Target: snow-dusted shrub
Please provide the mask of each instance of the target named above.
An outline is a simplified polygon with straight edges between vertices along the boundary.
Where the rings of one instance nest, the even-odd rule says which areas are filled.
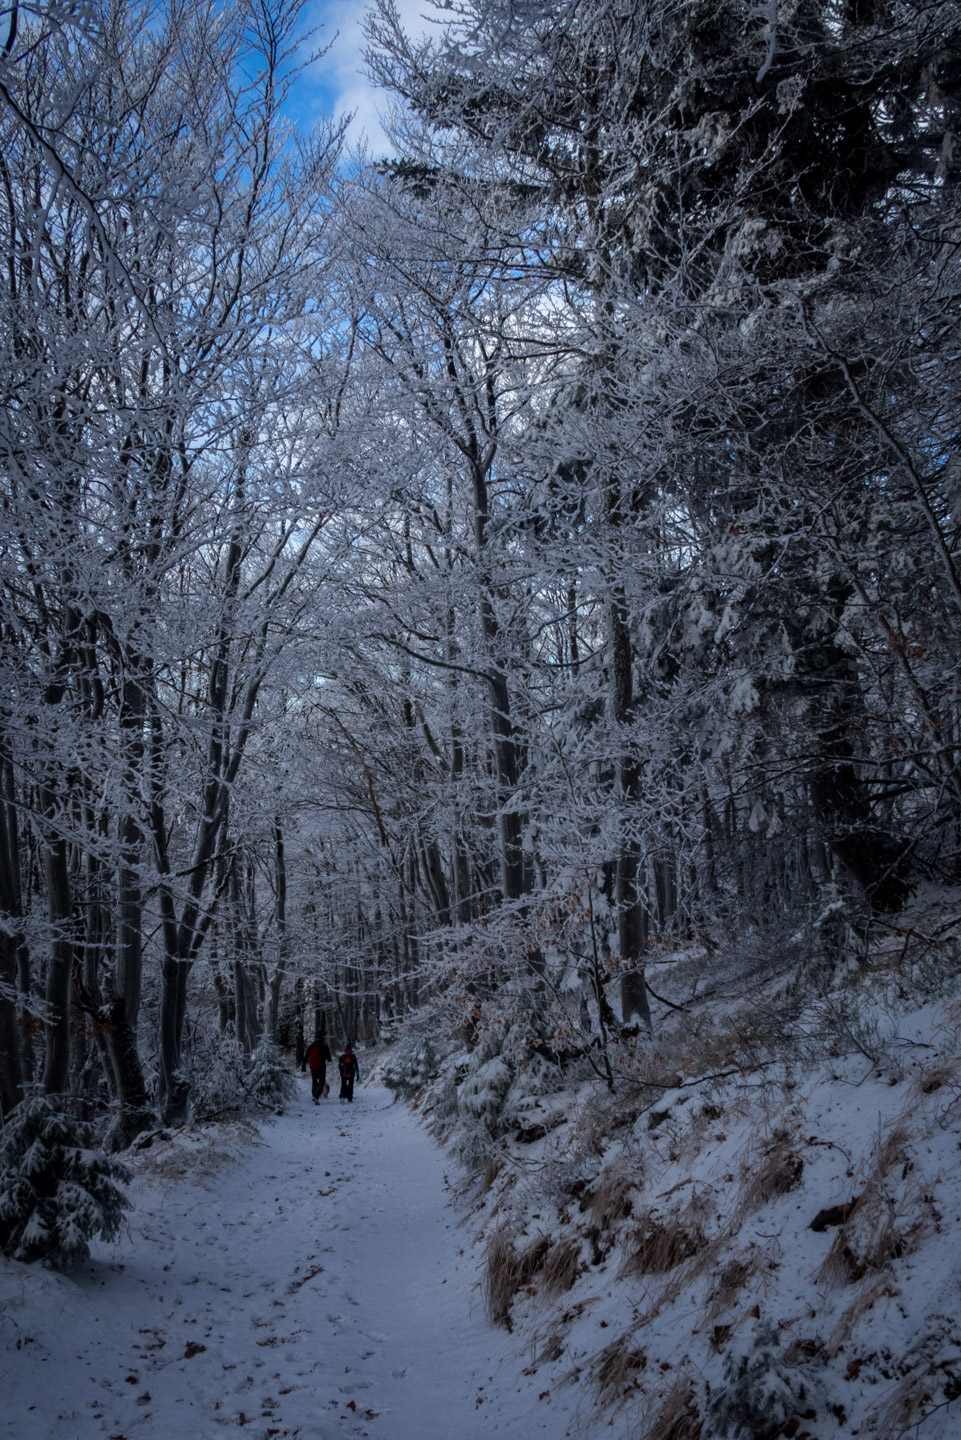
[[[453,1149],[462,1165],[469,1171],[479,1170],[490,1161],[492,1142],[501,1131],[501,1114],[504,1102],[513,1078],[510,1067],[501,1055],[494,1055],[481,1063],[467,1075],[457,1094],[457,1114],[454,1123]]]
[[[740,1440],[759,1440],[763,1437],[777,1435],[789,1418],[810,1406],[812,1389],[797,1367],[786,1363],[780,1349],[780,1337],[776,1326],[763,1317],[755,1321],[751,1334],[740,1343],[733,1343],[724,1362],[724,1388],[711,1393],[709,1408],[712,1435]]]
[[[381,1075],[384,1084],[402,1098],[408,1097],[421,1088],[438,1071],[439,1059],[430,1038],[422,1035],[409,1035],[400,1041],[382,1068]]]
[[[200,1121],[212,1120],[223,1114],[243,1108],[244,1104],[243,1075],[247,1064],[242,1045],[231,1031],[218,1038],[215,1043],[203,1047],[195,1046],[185,1066],[191,1085],[191,1112],[194,1119]]]
[[[35,1094],[22,1101],[7,1118],[0,1140],[0,1247],[4,1254],[20,1261],[41,1261],[57,1268],[84,1261],[89,1255],[89,1240],[96,1236],[108,1241],[115,1238],[130,1203],[119,1186],[129,1182],[131,1174],[121,1163],[86,1145],[90,1128],[61,1111],[55,1098]]]
[[[458,1094],[456,1076],[448,1073],[435,1089],[435,1098],[432,1117],[435,1131],[441,1138],[445,1138],[456,1121],[458,1113]]]
[[[486,1046],[475,1051],[458,1095],[459,1113],[470,1123],[482,1126],[491,1137],[496,1136],[508,1127],[528,1121],[539,1097],[556,1088],[557,1080],[547,1062],[529,1049],[527,1028],[516,1024],[499,1036],[491,1037]]]
[[[228,1032],[207,1048],[194,1050],[190,1058],[188,1072],[191,1083],[191,1109],[194,1120],[207,1121],[225,1114],[256,1107],[279,1109],[295,1090],[295,1083],[273,1042],[264,1037],[249,1057],[234,1033]]]
[[[284,1062],[276,1045],[268,1038],[264,1036],[250,1057],[244,1082],[249,1095],[257,1102],[279,1111],[292,1096],[296,1088],[294,1079]]]
[[[599,1172],[599,1163],[596,1156],[581,1157],[562,1153],[559,1157],[549,1157],[545,1164],[542,1180],[545,1195],[558,1205],[567,1206],[573,1201],[581,1203],[583,1209],[590,1203]]]
[[[495,1144],[488,1132],[482,1125],[474,1125],[460,1121],[456,1127],[451,1145],[452,1151],[462,1168],[469,1174],[477,1174],[483,1171],[485,1178],[491,1171],[491,1166],[496,1162]]]
[[[858,948],[854,935],[855,909],[851,899],[833,882],[819,887],[804,937],[811,952],[815,964],[825,976],[837,974],[849,957],[856,953]]]
[[[539,1097],[557,1088],[559,1083],[553,1067],[530,1049],[528,1026],[518,1024],[492,1034],[471,1055],[457,1092],[456,1115],[449,1115],[447,1124],[454,1132],[453,1147],[462,1164],[469,1170],[479,1169],[489,1162],[492,1142],[512,1128],[530,1124]]]
[[[492,1136],[497,1132],[499,1119],[505,1099],[513,1081],[513,1073],[503,1055],[498,1054],[483,1062],[466,1077],[459,1091],[458,1103],[460,1112],[469,1119],[480,1123]]]
[[[539,1098],[557,1089],[561,1083],[557,1069],[538,1054],[526,1052],[523,1040],[517,1041],[513,1032],[509,1032],[507,1039],[512,1048],[505,1047],[509,1055],[517,1055],[519,1049],[520,1059],[515,1059],[510,1087],[504,1097],[502,1109],[506,1122],[512,1125],[529,1123],[533,1113],[538,1109]]]

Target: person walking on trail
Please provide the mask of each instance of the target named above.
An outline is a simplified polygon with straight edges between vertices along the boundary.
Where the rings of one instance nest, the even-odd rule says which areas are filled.
[[[313,1104],[318,1104],[320,1099],[325,1092],[326,1084],[326,1064],[333,1058],[330,1050],[323,1037],[317,1036],[308,1049],[301,1069],[309,1067],[311,1075]]]
[[[354,1081],[359,1078],[359,1069],[356,1057],[349,1042],[348,1042],[338,1061],[338,1066],[341,1080],[340,1097],[341,1102],[345,1101],[352,1102],[353,1096]]]

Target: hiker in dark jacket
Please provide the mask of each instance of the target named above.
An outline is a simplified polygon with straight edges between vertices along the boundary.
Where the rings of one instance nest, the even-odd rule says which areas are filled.
[[[302,1068],[309,1067],[311,1075],[313,1101],[316,1105],[323,1094],[326,1081],[326,1064],[333,1059],[330,1049],[322,1037],[317,1037],[308,1048]]]
[[[340,1097],[341,1101],[352,1102],[354,1081],[359,1078],[359,1069],[356,1057],[349,1042],[348,1042],[338,1061],[338,1066],[341,1080]]]

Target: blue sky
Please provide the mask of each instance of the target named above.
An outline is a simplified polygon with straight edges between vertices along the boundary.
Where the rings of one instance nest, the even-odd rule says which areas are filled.
[[[325,115],[354,112],[355,120],[350,132],[352,140],[366,139],[374,153],[385,148],[378,115],[384,110],[386,97],[368,84],[363,74],[363,38],[362,27],[366,6],[361,0],[308,0],[305,10],[305,25],[317,27],[314,46],[330,45],[327,53],[314,63],[296,85],[287,110],[298,124],[314,124]],[[429,0],[398,0],[398,8],[409,31],[422,34],[428,28],[424,17],[430,9]]]

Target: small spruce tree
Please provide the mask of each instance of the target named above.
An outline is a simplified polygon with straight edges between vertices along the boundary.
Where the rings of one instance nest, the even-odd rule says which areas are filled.
[[[278,1047],[269,1038],[263,1037],[251,1056],[247,1084],[248,1092],[260,1103],[280,1111],[294,1093],[295,1083],[280,1054]]]
[[[89,1127],[59,1110],[57,1099],[37,1094],[26,1097],[9,1115],[0,1138],[0,1248],[5,1255],[21,1261],[41,1261],[59,1269],[88,1259],[90,1237],[114,1240],[130,1203],[119,1186],[130,1181],[131,1173],[117,1161],[87,1146]]]

